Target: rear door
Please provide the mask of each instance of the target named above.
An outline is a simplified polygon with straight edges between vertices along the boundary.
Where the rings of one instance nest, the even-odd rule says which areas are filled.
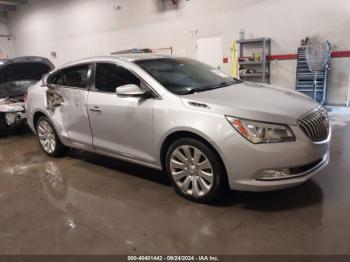
[[[89,85],[92,67],[89,63],[81,65],[70,67],[62,70],[52,75],[48,82],[49,91],[48,92],[48,106],[52,113],[52,118],[55,123],[55,125],[61,128],[61,135],[72,142],[74,144],[79,147],[85,148],[87,146],[92,147],[92,136],[88,116],[86,103],[87,103]]]
[[[147,99],[132,97],[119,97],[116,93],[116,89],[120,86],[130,84],[134,84],[139,86],[143,89],[147,90],[147,86],[133,73],[124,67],[113,63],[96,63],[94,90],[90,90],[88,101],[89,115],[91,127],[93,135],[93,144],[97,150],[127,158],[131,158],[142,163],[151,164],[155,161],[154,154],[153,131],[153,109],[154,99]]]

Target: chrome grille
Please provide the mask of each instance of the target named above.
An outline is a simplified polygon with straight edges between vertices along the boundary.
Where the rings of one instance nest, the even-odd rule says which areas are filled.
[[[319,142],[323,141],[327,139],[329,134],[329,121],[328,117],[327,110],[323,108],[320,108],[308,114],[299,121],[299,125],[302,130],[306,135],[308,137],[314,142]]]

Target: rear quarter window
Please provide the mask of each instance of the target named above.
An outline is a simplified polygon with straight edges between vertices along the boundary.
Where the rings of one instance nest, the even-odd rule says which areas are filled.
[[[89,79],[88,74],[90,66],[88,65],[77,65],[79,66],[75,66],[63,69],[55,73],[51,76],[50,76],[48,80],[48,84],[56,85],[61,86],[67,87],[71,87],[83,89],[86,89],[88,85]]]

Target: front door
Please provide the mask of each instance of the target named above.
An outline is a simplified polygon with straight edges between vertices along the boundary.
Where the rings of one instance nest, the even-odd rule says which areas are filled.
[[[119,97],[116,93],[116,88],[129,84],[134,84],[146,89],[141,80],[124,67],[111,63],[97,63],[95,73],[95,90],[89,93],[88,104],[90,122],[93,135],[93,143],[96,149],[119,156],[133,159],[133,160],[151,164],[155,162],[153,135],[153,109],[154,99],[148,99],[129,97]]]
[[[60,135],[70,141],[77,146],[83,148],[87,146],[92,146],[92,136],[88,116],[86,103],[87,103],[88,94],[89,78],[91,74],[92,67],[88,64],[85,64],[64,69],[51,76],[48,82],[49,91],[48,95],[50,94],[56,101],[59,100],[54,106],[51,117],[54,122],[55,126],[60,128]]]

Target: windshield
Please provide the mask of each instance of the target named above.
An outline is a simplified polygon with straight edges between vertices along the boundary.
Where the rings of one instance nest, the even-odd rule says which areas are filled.
[[[2,68],[0,68],[1,73],[1,77],[0,84],[11,82],[22,81],[39,81],[42,77],[44,75],[49,72],[51,68],[46,64],[45,63],[35,62],[27,63],[23,62],[25,63],[15,63],[6,65]]]
[[[45,63],[39,62],[17,62],[15,63],[9,63],[0,67],[0,98],[7,97],[20,96],[24,95],[26,91],[29,87],[37,82],[41,79],[44,74],[48,73],[51,69],[51,67]]]
[[[26,81],[17,81],[9,82],[2,84],[0,84],[0,98],[9,97],[19,96],[24,95],[26,91],[30,86],[35,84],[38,81],[28,81],[24,80]]]
[[[233,78],[219,70],[198,61],[186,58],[161,58],[159,59],[154,59],[138,61],[135,63],[138,65],[152,76],[170,91],[176,94],[182,95],[206,91],[209,90],[226,87],[236,83],[240,83],[240,81]]]

